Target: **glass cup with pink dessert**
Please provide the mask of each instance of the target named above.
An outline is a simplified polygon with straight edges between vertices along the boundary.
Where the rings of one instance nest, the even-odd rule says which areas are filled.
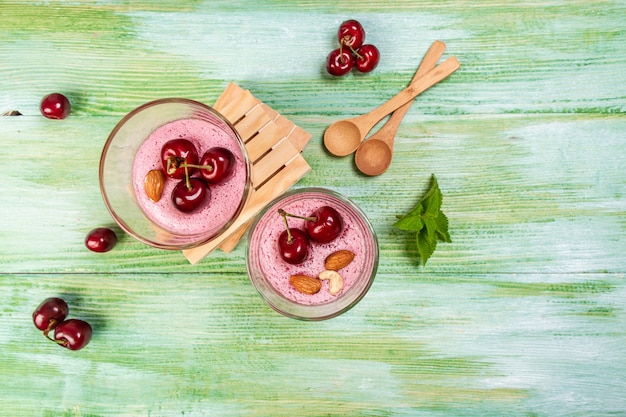
[[[250,165],[243,142],[234,127],[213,108],[192,100],[175,98],[169,98],[149,102],[132,111],[122,119],[112,131],[104,147],[100,162],[100,187],[107,208],[121,228],[140,241],[160,249],[187,249],[209,242],[225,231],[239,215],[247,200],[250,187]]]
[[[302,188],[287,193],[271,202],[254,220],[248,233],[247,262],[248,273],[252,283],[260,294],[273,309],[286,316],[304,320],[321,320],[334,317],[350,309],[360,301],[370,288],[377,270],[379,250],[375,231],[363,211],[353,202],[336,192],[322,188]]]

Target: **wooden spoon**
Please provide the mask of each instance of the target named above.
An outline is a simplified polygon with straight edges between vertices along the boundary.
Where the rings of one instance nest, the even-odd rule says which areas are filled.
[[[403,118],[411,106],[412,102],[411,100],[394,112],[382,128],[377,132],[361,143],[356,152],[355,157],[355,163],[358,169],[363,173],[370,176],[376,176],[381,174],[387,170],[391,163],[393,150],[393,146],[397,130]],[[411,82],[414,82],[435,66],[445,51],[446,45],[437,39],[431,46],[424,57]]]
[[[389,100],[373,110],[363,115],[335,122],[328,127],[324,134],[324,143],[329,152],[337,156],[345,156],[355,151],[368,133],[382,118],[391,113],[429,88],[447,77],[461,66],[455,57],[450,57],[442,63],[411,84]]]

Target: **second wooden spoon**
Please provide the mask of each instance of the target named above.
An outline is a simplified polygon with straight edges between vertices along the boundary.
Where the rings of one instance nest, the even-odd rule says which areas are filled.
[[[403,118],[411,106],[412,102],[411,100],[394,112],[382,128],[359,145],[355,155],[355,163],[358,169],[364,174],[371,176],[376,176],[385,172],[391,163],[393,151],[393,146],[397,130]],[[421,77],[435,66],[445,51],[446,45],[437,39],[431,46],[425,55],[420,65],[411,82],[412,83]]]

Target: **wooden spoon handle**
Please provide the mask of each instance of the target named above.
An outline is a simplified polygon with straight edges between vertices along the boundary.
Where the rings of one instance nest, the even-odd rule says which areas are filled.
[[[411,82],[411,84],[421,78],[429,71],[434,68],[445,51],[446,47],[445,43],[439,40],[435,40],[426,53]],[[392,115],[378,132],[383,137],[393,137],[407,112],[414,101],[411,100],[403,105],[392,113]]]
[[[384,117],[410,101],[429,88],[446,78],[459,68],[460,64],[454,56],[447,58],[444,62],[428,72],[389,100],[368,113],[353,119],[353,123],[360,124],[360,130],[366,134],[370,131],[372,127]]]

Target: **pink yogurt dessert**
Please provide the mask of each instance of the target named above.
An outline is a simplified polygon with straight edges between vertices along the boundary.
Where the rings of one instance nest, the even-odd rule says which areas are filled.
[[[334,191],[318,188],[305,188],[287,194],[271,203],[257,218],[250,231],[248,243],[248,273],[253,284],[273,309],[287,316],[308,320],[318,320],[333,317],[349,309],[363,297],[371,285],[376,272],[378,260],[378,244],[374,230],[364,214],[356,205]],[[342,234],[330,243],[320,243],[310,240],[308,257],[302,263],[295,265],[285,262],[279,254],[278,237],[286,228],[283,218],[278,212],[280,208],[293,215],[308,217],[318,208],[326,205],[335,208],[343,219],[344,227]],[[327,256],[339,250],[349,250],[355,254],[353,262],[338,271],[343,280],[343,289],[336,295],[329,293],[329,280],[322,280],[322,288],[318,293],[310,295],[299,292],[289,282],[290,276],[299,274],[316,277],[325,270],[324,263]],[[287,216],[288,225],[303,230],[305,220]]]
[[[242,200],[247,186],[247,171],[245,158],[236,137],[212,123],[198,119],[181,119],[163,125],[153,131],[137,150],[133,164],[132,181],[138,205],[150,220],[167,231],[177,235],[217,235],[238,213],[243,204]],[[149,171],[155,169],[163,169],[160,157],[162,145],[170,140],[180,138],[189,139],[195,146],[200,158],[210,147],[222,147],[231,151],[235,156],[236,162],[232,173],[224,182],[215,185],[210,184],[210,200],[192,213],[183,213],[174,206],[171,198],[172,190],[180,180],[165,177],[165,185],[161,199],[157,202],[150,200],[144,189],[144,178]]]

